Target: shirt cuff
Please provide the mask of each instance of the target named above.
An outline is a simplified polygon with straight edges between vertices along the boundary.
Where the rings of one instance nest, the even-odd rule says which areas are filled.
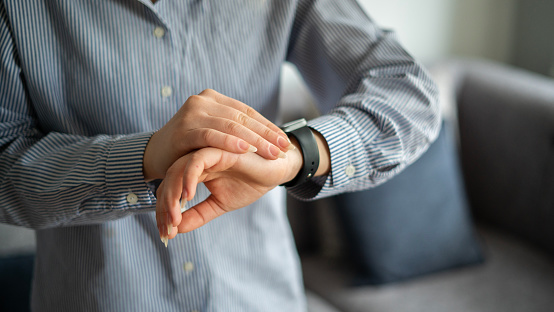
[[[141,133],[116,137],[109,149],[105,172],[107,191],[108,196],[114,209],[139,209],[152,208],[155,204],[155,196],[151,189],[145,181],[143,173],[143,157],[145,148],[153,133]]]
[[[337,116],[331,115],[327,115],[309,121],[308,125],[313,129],[320,133],[326,140],[329,147],[331,159],[331,169],[329,175],[322,177],[317,177],[304,184],[289,189],[290,193],[297,198],[306,200],[317,199],[338,194],[347,191],[359,181],[367,177],[369,173],[367,157],[363,151],[363,144],[358,134],[355,130],[348,122]]]

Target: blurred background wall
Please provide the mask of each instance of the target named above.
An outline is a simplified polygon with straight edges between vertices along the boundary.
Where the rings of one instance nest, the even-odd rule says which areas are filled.
[[[554,0],[376,0],[357,0],[375,22],[383,28],[395,30],[400,41],[415,58],[427,64],[454,57],[487,59],[516,66],[542,74],[554,77],[554,41],[551,36],[554,31]],[[311,101],[309,93],[305,88],[295,69],[288,65],[284,67],[282,83],[285,90],[296,88],[295,97],[288,96],[287,92],[282,92],[282,100],[285,105],[282,116],[285,121],[297,117],[298,113],[311,117],[318,113],[312,106],[304,104]],[[290,108],[295,108],[296,112],[290,114]],[[298,98],[298,94],[305,95]]]
[[[425,62],[455,56],[485,58],[511,64],[546,75],[554,76],[554,41],[551,36],[554,29],[554,1],[548,0],[420,0],[416,1],[404,0],[361,0],[359,1],[373,19],[382,26],[396,30],[400,40],[415,57]]]
[[[367,13],[382,27],[392,29],[396,31],[400,40],[413,55],[421,61],[428,62],[455,55],[483,57],[506,62],[511,59],[511,47],[514,41],[515,14],[518,0],[420,0],[416,1],[408,0],[359,0],[360,4],[365,8]]]
[[[554,1],[548,0],[421,0],[417,1],[403,0],[359,0],[367,13],[381,26],[396,30],[401,41],[414,56],[424,62],[455,56],[484,58],[512,64],[545,75],[554,76],[554,41],[551,36],[554,29]]]

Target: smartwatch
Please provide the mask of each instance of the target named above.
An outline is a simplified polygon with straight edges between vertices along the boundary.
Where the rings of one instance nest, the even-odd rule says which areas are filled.
[[[288,136],[293,136],[299,144],[303,157],[303,167],[295,178],[282,185],[286,187],[291,187],[299,185],[308,181],[314,176],[319,166],[319,152],[317,142],[311,129],[307,125],[307,121],[303,118],[285,124],[280,127]]]

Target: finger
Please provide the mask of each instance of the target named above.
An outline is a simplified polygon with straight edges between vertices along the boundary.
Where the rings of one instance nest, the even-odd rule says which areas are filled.
[[[204,91],[200,94],[206,94],[211,97],[219,103],[220,103],[233,108],[239,111],[256,120],[262,124],[269,128],[273,131],[277,133],[282,133],[284,134],[282,130],[270,121],[257,111],[248,105],[240,101],[210,89]]]
[[[267,159],[285,158],[286,154],[282,150],[254,131],[247,127],[239,123],[224,117],[213,117],[207,123],[207,127],[235,136],[244,140],[256,148],[259,155]],[[279,138],[279,141],[284,141],[284,138]]]
[[[175,201],[171,192],[172,188],[168,186],[174,186],[178,188],[180,179],[175,179],[177,172],[186,166],[186,156],[179,159],[170,167],[171,173],[168,168],[168,174],[170,173],[162,182],[158,188],[157,192],[156,213],[156,219],[161,241],[167,248],[168,240],[174,238],[177,233],[177,229],[176,227],[181,221],[180,208],[175,209]],[[177,201],[181,198],[181,194],[179,194]]]
[[[163,220],[165,220],[167,215],[164,211],[164,213],[157,213],[156,216],[156,221],[157,225],[158,233],[161,239],[163,239],[166,235],[167,237],[167,231],[166,226]]]
[[[165,213],[165,209],[164,209],[161,201],[157,200],[156,203],[156,215],[155,213],[156,220],[156,224],[159,231],[160,237],[162,236],[161,226],[162,226],[163,213]],[[164,181],[162,181],[162,182],[158,187],[157,191],[156,192],[156,197],[159,198],[163,193],[164,185]]]
[[[163,220],[167,219],[167,213],[165,212],[158,212],[157,210],[156,215],[156,223],[160,238],[167,236],[167,231],[165,222]]]
[[[242,102],[210,89],[208,89],[203,91],[200,95],[209,97],[213,99],[217,102],[235,110],[229,118],[236,122],[245,126],[252,130],[269,142],[280,148],[284,152],[288,151],[289,149],[294,148],[288,139],[287,135],[278,127],[253,108]]]
[[[201,227],[216,218],[222,215],[227,212],[214,200],[214,198],[211,194],[207,199],[193,207],[189,209],[182,214],[182,221],[178,227],[178,233],[186,233]]]
[[[168,170],[164,182],[164,187],[158,199],[162,207],[166,209],[169,216],[168,221],[173,226],[177,226],[182,222],[181,207],[181,203],[191,200],[194,197],[198,183],[202,182],[206,176],[205,169],[210,168],[220,163],[223,155],[223,151],[213,148],[206,148],[190,154],[177,160]],[[160,224],[163,232],[163,219]],[[171,235],[171,228],[168,234]],[[231,156],[236,154],[227,154]],[[169,227],[164,228],[167,231]]]
[[[163,181],[164,187],[162,193],[158,196],[158,200],[166,210],[168,215],[167,221],[173,226],[177,226],[181,221],[181,204],[182,200],[187,201],[189,200],[188,192],[183,190],[183,182],[182,175],[189,160],[187,156],[186,156],[179,159],[169,168]],[[191,193],[192,197],[194,196],[196,189],[195,186]]]
[[[248,114],[251,112],[255,112],[257,115],[262,116],[250,107],[246,106],[247,108],[247,112],[242,111],[234,109],[234,112],[232,112],[232,120],[252,130],[265,139],[269,142],[280,148],[284,152],[288,151],[292,146],[286,135],[283,131],[272,123],[268,121],[269,125],[254,118]]]
[[[163,200],[158,200],[156,203],[156,220],[157,226],[161,241],[167,248],[167,243],[166,239],[170,240],[174,238],[178,233],[177,226],[180,222],[181,215],[176,213],[172,217],[163,204]],[[160,198],[164,195],[165,179],[159,186],[156,193],[158,198]]]
[[[156,222],[161,242],[167,247],[168,237],[168,214],[163,202],[158,200],[156,203]],[[163,180],[158,188],[157,193],[157,197],[161,196],[164,192],[164,183]]]
[[[208,147],[214,147],[233,153],[241,154],[248,152],[256,152],[257,148],[239,137],[209,128],[193,129],[187,133],[183,140],[187,145],[187,147],[193,150]]]

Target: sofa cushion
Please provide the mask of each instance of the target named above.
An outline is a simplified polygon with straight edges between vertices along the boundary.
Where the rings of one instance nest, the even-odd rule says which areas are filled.
[[[342,220],[352,259],[356,259],[359,274],[353,282],[359,284],[378,284],[392,282],[464,265],[481,262],[482,257],[470,218],[458,161],[455,141],[450,127],[445,124],[437,140],[421,158],[387,183],[367,191],[341,195],[334,198],[335,205]]]

